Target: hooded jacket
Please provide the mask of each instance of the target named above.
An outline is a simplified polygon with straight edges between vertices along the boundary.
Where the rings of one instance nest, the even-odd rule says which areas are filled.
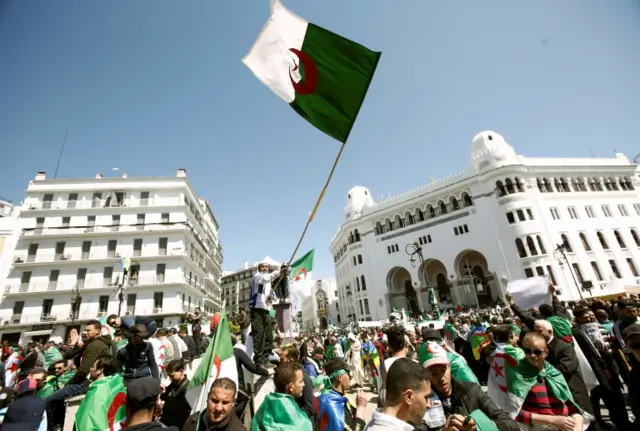
[[[116,363],[124,368],[124,380],[130,380],[138,378],[151,376],[159,379],[159,372],[155,357],[154,349],[151,343],[147,342],[139,344],[129,343],[125,346],[119,349],[116,355]]]
[[[105,357],[111,357],[111,337],[108,335],[101,335],[89,340],[83,347],[74,346],[72,350],[63,356],[67,359],[80,356],[80,365],[75,375],[68,381],[66,385],[79,384],[85,380],[89,374],[91,366],[99,359]]]

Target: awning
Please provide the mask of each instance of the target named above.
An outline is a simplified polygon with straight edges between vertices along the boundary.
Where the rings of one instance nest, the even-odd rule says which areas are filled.
[[[30,337],[44,335],[49,335],[51,334],[53,330],[51,329],[47,330],[29,331],[28,331],[23,334],[25,338],[26,337]]]

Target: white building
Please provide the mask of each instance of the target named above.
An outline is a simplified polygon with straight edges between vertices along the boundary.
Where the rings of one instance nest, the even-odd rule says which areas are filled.
[[[328,324],[338,324],[339,311],[336,305],[337,297],[337,290],[335,278],[325,278],[327,279],[316,280],[312,282],[311,295],[302,297],[301,299],[302,317],[302,329],[307,330],[318,327],[322,330],[327,328]]]
[[[613,278],[622,278],[635,286],[640,258],[640,197],[637,190],[640,183],[636,165],[620,153],[610,158],[533,158],[521,156],[496,132],[486,131],[474,137],[471,146],[471,163],[464,171],[383,201],[375,202],[366,187],[354,187],[348,192],[343,224],[332,241],[330,249],[334,257],[341,320],[384,320],[392,309],[429,310],[427,287],[434,287],[442,305],[463,304],[467,305],[486,304],[503,297],[507,281],[545,274],[560,290],[560,297],[567,300],[594,295]],[[407,253],[415,251],[414,242],[422,249],[424,264],[416,253],[412,263]],[[593,282],[593,291],[582,289],[584,282]]]
[[[66,337],[72,325],[79,326],[89,320],[117,313],[143,315],[155,318],[162,327],[179,324],[184,313],[199,305],[205,315],[217,311],[220,305],[219,279],[221,274],[222,250],[218,237],[219,226],[207,203],[198,198],[187,178],[185,169],[178,169],[176,177],[162,178],[107,178],[99,174],[93,179],[46,179],[45,173],[38,173],[28,187],[18,220],[21,230],[0,307],[0,329],[3,339],[12,342],[46,338],[52,335]],[[130,258],[131,266],[125,282],[121,266],[122,258]],[[123,302],[119,300],[118,289],[124,283]]]
[[[20,212],[18,208],[15,209],[9,200],[0,198],[0,286],[6,285],[6,279],[12,263],[13,252],[15,248],[20,232],[18,221],[18,217]]]
[[[263,260],[256,262],[252,267],[245,261],[244,268],[233,271],[225,271],[221,279],[221,284],[222,300],[224,301],[227,314],[230,316],[235,313],[239,313],[241,309],[248,312],[248,308],[250,296],[250,287],[252,278],[257,269],[259,263],[268,263],[271,271],[279,270],[281,263],[274,260],[267,255]]]
[[[301,298],[301,304],[302,326],[300,329],[303,331],[315,331],[319,325],[319,321],[317,313],[317,301],[315,295],[309,295]]]

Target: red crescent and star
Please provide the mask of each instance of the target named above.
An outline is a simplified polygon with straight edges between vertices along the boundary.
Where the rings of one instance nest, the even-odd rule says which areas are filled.
[[[109,407],[107,411],[107,422],[109,427],[109,431],[114,431],[114,425],[117,413],[119,409],[125,405],[126,401],[126,396],[125,392],[119,392],[114,398]]]
[[[318,82],[318,73],[316,65],[312,58],[307,54],[295,48],[290,48],[289,51],[293,53],[299,60],[289,72],[289,76],[293,87],[296,94],[301,95],[308,95],[313,94],[316,90]],[[304,68],[304,79],[302,79],[297,83],[291,74],[299,69],[300,63]]]
[[[294,282],[297,282],[303,280],[301,279],[306,279],[307,275],[307,270],[304,268],[299,268],[294,274]]]

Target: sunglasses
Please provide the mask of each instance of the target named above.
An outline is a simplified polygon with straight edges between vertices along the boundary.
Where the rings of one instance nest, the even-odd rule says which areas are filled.
[[[541,356],[544,351],[540,349],[534,349],[524,348],[523,350],[526,355],[528,355]]]
[[[64,370],[64,368],[62,367],[56,367],[55,369],[56,371],[60,370]]]

